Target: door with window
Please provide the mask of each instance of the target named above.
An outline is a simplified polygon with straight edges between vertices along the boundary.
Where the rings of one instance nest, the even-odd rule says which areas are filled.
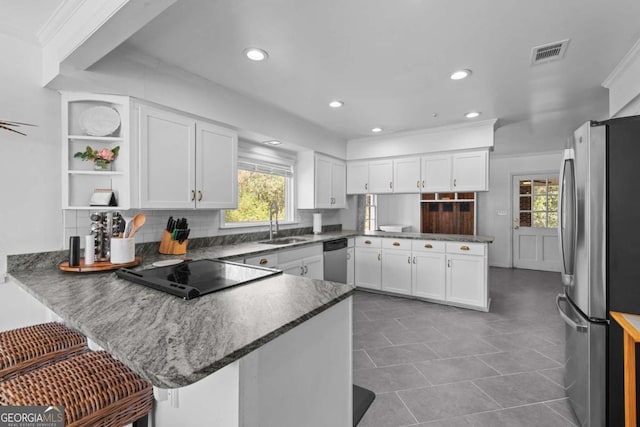
[[[535,175],[519,175],[513,177],[513,210],[514,214],[512,228],[513,267],[549,271],[560,271],[560,260],[557,231],[558,219],[558,200],[559,188],[558,174],[550,173]]]

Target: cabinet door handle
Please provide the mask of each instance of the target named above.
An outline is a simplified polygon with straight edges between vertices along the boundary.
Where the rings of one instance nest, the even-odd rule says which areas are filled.
[[[408,259],[408,263],[411,264],[411,256],[409,256]]]
[[[368,183],[365,183],[365,190],[368,190]]]
[[[429,249],[433,248],[432,244],[431,244],[428,243],[423,246],[428,249]]]
[[[425,186],[425,182],[426,181],[422,180],[422,185],[423,189]]]
[[[417,188],[420,188],[420,180],[418,180],[417,183]]]
[[[416,257],[413,257],[413,264],[416,264]]]
[[[454,178],[454,181],[453,184],[455,188],[457,185],[457,179]]]
[[[202,201],[203,197],[203,195],[202,191],[198,191],[198,201]]]
[[[304,274],[307,275],[308,273],[308,267],[306,264],[304,267]]]
[[[303,266],[298,267],[300,268],[300,275],[303,276],[304,274],[304,270]]]
[[[470,248],[471,247],[464,245],[460,247],[460,250],[467,251],[471,250],[470,249]]]
[[[365,240],[364,243],[368,245],[372,243],[370,240]]]
[[[381,253],[378,253],[378,261],[381,261]]]
[[[191,201],[195,201],[196,195],[196,194],[195,190],[191,190],[192,195],[191,200]]]
[[[390,189],[393,189],[393,182],[388,183],[390,184]]]
[[[349,253],[347,253],[347,258],[346,256],[347,260],[349,260],[351,259],[351,254]]]
[[[268,263],[268,260],[265,258],[261,258],[263,259],[260,259],[259,263],[260,265],[264,265]]]
[[[451,266],[451,260],[448,260],[447,265],[450,269]]]
[[[392,245],[398,247],[396,246],[400,246],[400,243],[398,242],[393,242]]]

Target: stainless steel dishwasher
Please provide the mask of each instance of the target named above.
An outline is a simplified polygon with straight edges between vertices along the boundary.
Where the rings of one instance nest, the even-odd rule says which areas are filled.
[[[348,240],[344,238],[328,241],[323,243],[324,261],[324,280],[342,283],[346,283],[347,279],[347,252]]]

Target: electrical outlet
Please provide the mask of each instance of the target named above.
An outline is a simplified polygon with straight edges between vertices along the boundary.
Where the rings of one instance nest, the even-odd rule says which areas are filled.
[[[506,210],[497,210],[496,213],[498,216],[506,216],[508,215],[508,211]]]

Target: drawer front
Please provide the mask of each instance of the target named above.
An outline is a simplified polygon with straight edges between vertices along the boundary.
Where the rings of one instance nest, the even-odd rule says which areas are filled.
[[[382,241],[382,248],[387,249],[394,249],[411,250],[411,245],[412,241],[409,239],[385,238]]]
[[[297,247],[285,250],[278,252],[278,260],[279,264],[289,263],[290,262],[310,257],[321,255],[323,254],[323,249],[322,244],[315,244],[309,246]]]
[[[457,242],[446,242],[446,252],[449,253],[484,256],[486,249],[486,245],[481,243]]]
[[[382,238],[371,237],[363,236],[358,236],[356,239],[356,246],[359,247],[366,247],[381,248],[382,242]]]
[[[265,267],[275,268],[278,263],[278,257],[276,253],[270,254],[264,254],[259,256],[251,257],[247,257],[245,263],[247,264]]]
[[[442,241],[420,240],[413,240],[412,243],[412,252],[439,253],[444,253],[446,250],[446,243]]]

